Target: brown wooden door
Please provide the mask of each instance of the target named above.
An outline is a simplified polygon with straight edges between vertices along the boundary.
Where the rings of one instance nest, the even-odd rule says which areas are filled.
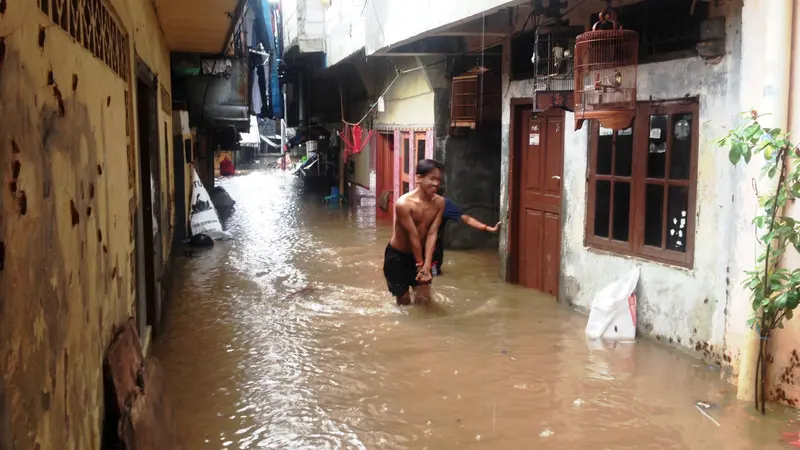
[[[390,219],[393,217],[394,205],[393,185],[394,177],[394,163],[395,159],[393,134],[387,134],[381,133],[377,135],[378,155],[376,181],[378,199],[388,191],[388,207],[387,211],[382,210],[378,201],[377,209],[377,217]]]
[[[564,114],[560,109],[531,117],[531,106],[520,106],[515,109],[515,138],[514,142],[515,176],[515,205],[513,209],[513,227],[515,238],[512,243],[512,280],[527,287],[539,290],[554,296],[558,296],[560,268],[561,224],[561,208],[563,165]]]

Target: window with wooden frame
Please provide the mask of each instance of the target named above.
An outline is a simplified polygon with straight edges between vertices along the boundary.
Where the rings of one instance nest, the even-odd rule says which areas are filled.
[[[594,120],[591,126],[588,177],[588,196],[586,230],[586,244],[593,248],[690,268],[693,264],[698,138],[698,124],[699,106],[695,98],[671,102],[647,102],[639,104],[632,128],[615,131],[604,129]]]
[[[401,169],[401,195],[407,193],[411,190],[413,177],[410,172],[411,168],[411,134],[405,132],[401,134],[401,140],[402,144],[401,151],[402,164]]]

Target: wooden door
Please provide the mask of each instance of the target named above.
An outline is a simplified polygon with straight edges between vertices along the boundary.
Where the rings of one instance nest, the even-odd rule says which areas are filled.
[[[552,295],[558,296],[560,268],[562,180],[563,172],[564,111],[558,110],[531,116],[531,107],[527,105],[515,108],[514,148],[515,174],[514,178],[515,198],[512,207],[514,235],[512,245],[512,281]]]
[[[393,218],[394,204],[393,186],[394,176],[394,163],[395,159],[393,134],[379,133],[377,137],[377,144],[378,156],[377,154],[376,194],[379,201],[377,203],[377,217],[389,219]],[[388,207],[386,211],[382,210],[380,200],[384,193],[388,193]]]

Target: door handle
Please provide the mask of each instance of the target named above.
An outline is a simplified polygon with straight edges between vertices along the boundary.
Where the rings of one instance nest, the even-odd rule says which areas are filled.
[[[562,177],[555,175],[557,176],[552,176],[551,178],[556,180],[560,180],[561,178]]]

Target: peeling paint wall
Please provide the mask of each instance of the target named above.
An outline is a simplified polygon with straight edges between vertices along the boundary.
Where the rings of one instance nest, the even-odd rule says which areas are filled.
[[[587,188],[588,125],[577,131],[568,126],[565,136],[564,190],[562,216],[563,231],[560,299],[582,309],[588,309],[595,294],[637,265],[642,270],[638,287],[640,333],[698,352],[700,356],[719,363],[730,362],[730,353],[726,348],[726,318],[731,280],[732,247],[738,245],[732,219],[738,212],[733,198],[739,186],[749,183],[749,179],[730,166],[726,151],[718,149],[715,142],[736,121],[740,108],[739,93],[741,50],[740,42],[741,16],[736,12],[727,19],[728,54],[719,65],[709,65],[697,57],[638,66],[638,99],[676,99],[697,95],[700,99],[700,125],[694,270],[690,270],[589,249],[584,246]],[[509,99],[516,97],[530,97],[532,93],[531,81],[511,82],[505,94],[503,125],[502,217],[508,217],[508,137],[511,114]],[[501,256],[504,269],[508,259],[507,235],[501,237]],[[574,123],[574,115],[567,113],[566,123]]]
[[[169,55],[151,4],[140,0],[115,0],[108,7],[126,41],[118,57],[129,62],[116,73],[43,13],[37,2],[9,2],[0,19],[0,118],[0,174],[3,181],[0,195],[0,371],[0,448],[78,450],[99,449],[103,424],[102,360],[116,325],[133,315],[136,284],[131,207],[135,203],[138,158],[130,124],[136,120],[132,110],[126,112],[126,98],[133,103],[127,78],[132,80],[133,49],[156,73],[169,94]],[[165,162],[163,131],[158,133],[162,148],[162,180],[166,180],[170,165]],[[171,127],[170,115],[158,112],[158,128]],[[168,189],[163,189],[162,205],[167,205]],[[89,22],[67,24],[67,28],[80,27]],[[84,1],[70,2],[83,10]]]
[[[465,213],[492,227],[499,220],[500,178],[501,165],[500,128],[499,124],[495,126],[483,125],[474,130],[467,131],[465,135],[447,137],[444,161],[446,185],[445,196],[457,204]],[[446,226],[445,237],[446,248],[465,249],[480,247],[497,247],[497,235],[476,230],[462,223],[449,222]]]
[[[770,353],[771,362],[768,377],[768,394],[771,398],[783,401],[794,407],[800,407],[800,321],[796,310],[795,317],[786,322],[784,330],[776,330],[772,335]],[[800,141],[800,99],[797,94],[800,90],[800,31],[800,6],[794,5],[793,26],[795,31],[793,35],[791,62],[791,82],[788,117],[788,129],[795,144]],[[789,247],[780,265],[792,271],[800,267],[800,254]],[[789,203],[784,211],[784,215],[800,221],[800,202]],[[760,61],[754,61],[753,69],[754,77],[758,77],[758,67],[764,67]],[[758,39],[748,40],[748,44],[757,47],[762,43]],[[749,300],[743,302],[745,313],[750,307]],[[743,322],[737,322],[738,328],[741,334]],[[748,20],[753,20],[752,14],[748,14]],[[738,321],[747,320],[739,316]],[[730,328],[735,331],[733,322]],[[758,22],[749,25],[755,26]]]

